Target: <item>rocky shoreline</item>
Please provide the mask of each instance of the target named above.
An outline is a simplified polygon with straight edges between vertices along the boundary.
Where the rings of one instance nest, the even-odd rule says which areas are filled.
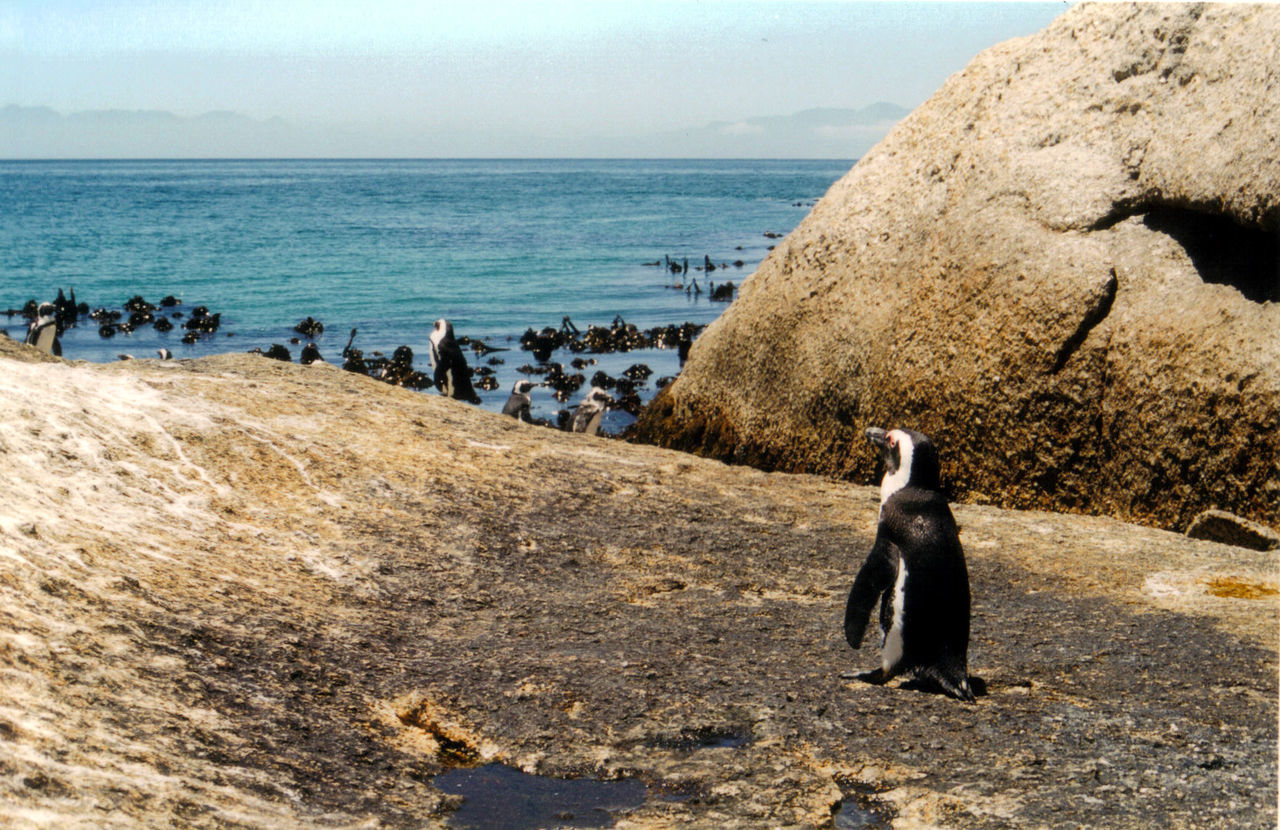
[[[459,802],[431,782],[456,765],[498,762],[545,776],[641,780],[644,802],[612,813],[616,826],[828,827],[843,801],[900,827],[1145,826],[1274,827],[1277,818],[1277,557],[1105,519],[957,505],[975,598],[971,669],[987,690],[972,707],[902,684],[871,688],[850,679],[875,656],[847,649],[838,627],[845,591],[872,538],[876,491],[811,475],[768,474],[656,448],[544,430],[433,395],[420,395],[328,366],[287,364],[246,355],[93,365],[58,360],[0,340],[0,449],[9,472],[0,486],[0,584],[6,616],[0,627],[0,822],[18,826],[442,826]]]
[[[522,378],[549,390],[538,395],[539,424],[565,429],[577,400],[597,386],[613,399],[610,409],[618,415],[606,419],[602,434],[619,435],[629,432],[642,407],[678,373],[693,341],[706,326],[687,321],[642,329],[619,316],[604,325],[589,323],[580,328],[566,315],[558,327],[533,328],[502,338],[457,337],[474,387],[483,392],[509,391]],[[74,289],[67,295],[60,288],[51,311],[59,336],[70,336],[83,345],[86,331],[95,330],[103,341],[137,332],[143,339],[132,343],[134,351],[118,352],[117,359],[155,358],[172,359],[178,342],[145,336],[149,330],[165,333],[178,329],[174,336],[188,346],[200,343],[206,351],[217,342],[234,343],[235,331],[220,331],[222,314],[202,305],[190,305],[169,294],[154,304],[135,294],[119,308],[77,302]],[[327,361],[383,382],[420,391],[436,391],[429,356],[403,344],[389,352],[361,348],[372,332],[352,328],[341,351],[329,347]],[[291,327],[291,336],[280,342],[232,350],[305,365],[327,360],[318,343],[325,331],[324,323],[308,315]],[[20,307],[0,311],[10,319],[17,317],[29,325],[36,321],[38,302],[33,298]],[[501,411],[506,394],[480,403],[493,411]],[[0,336],[20,340],[22,328],[0,329]],[[724,301],[733,299],[732,282],[713,288],[728,291]],[[83,357],[78,348],[64,352],[68,358]],[[650,362],[672,373],[655,374]],[[612,359],[632,354],[632,362]]]

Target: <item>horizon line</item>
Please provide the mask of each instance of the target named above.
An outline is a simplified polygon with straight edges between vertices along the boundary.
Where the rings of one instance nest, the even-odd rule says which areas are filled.
[[[0,163],[41,163],[58,162],[81,163],[104,162],[124,163],[133,162],[268,162],[435,161],[840,161],[855,162],[861,157],[820,156],[516,156],[243,156],[226,156],[88,157],[0,157]]]

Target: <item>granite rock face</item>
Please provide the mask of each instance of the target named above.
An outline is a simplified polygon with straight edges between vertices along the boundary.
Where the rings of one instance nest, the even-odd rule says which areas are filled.
[[[1204,509],[1222,509],[1274,527],[1280,527],[1280,70],[1280,6],[1101,4],[1072,8],[1040,34],[999,45],[981,54],[899,125],[840,181],[744,284],[739,299],[696,342],[681,376],[643,413],[640,439],[768,469],[820,472],[869,482],[874,470],[860,438],[865,426],[911,426],[932,436],[943,452],[945,477],[958,498],[994,504],[1107,514],[1180,531]]]
[[[841,632],[844,598],[875,533],[878,491],[811,475],[770,474],[648,446],[542,429],[434,395],[411,392],[320,364],[305,367],[252,356],[89,365],[47,359],[0,338],[0,748],[0,827],[439,827],[458,803],[433,782],[454,765],[501,762],[541,776],[623,778],[645,784],[645,800],[615,811],[616,827],[827,828],[842,800],[892,820],[894,827],[1275,827],[1278,575],[1275,556],[1101,518],[957,506],[974,599],[970,667],[986,691],[969,706],[902,682],[873,688],[851,678],[878,661],[873,645],[850,651]]]

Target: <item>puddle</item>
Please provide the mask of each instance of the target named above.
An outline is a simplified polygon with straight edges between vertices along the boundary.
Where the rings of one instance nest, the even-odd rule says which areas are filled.
[[[452,769],[434,778],[432,784],[442,792],[462,796],[465,800],[447,821],[449,826],[466,830],[525,830],[529,828],[558,827],[592,828],[613,826],[614,812],[641,806],[646,800],[647,791],[644,782],[634,779],[604,781],[593,779],[561,779],[527,774],[502,764],[488,764],[480,767]]]
[[[684,730],[672,736],[659,736],[647,743],[654,748],[682,751],[690,751],[706,748],[735,748],[747,745],[751,740],[750,730],[728,727],[707,727]]]
[[[875,789],[863,785],[855,784],[844,784],[845,796],[833,818],[834,827],[838,830],[890,830],[895,812],[892,808],[874,798]]]

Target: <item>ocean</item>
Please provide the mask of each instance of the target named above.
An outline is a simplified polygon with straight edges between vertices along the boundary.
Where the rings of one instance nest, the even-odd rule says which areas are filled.
[[[466,355],[472,366],[489,365],[499,388],[480,392],[484,408],[500,410],[521,367],[537,363],[518,341],[528,328],[559,327],[567,315],[577,327],[608,326],[618,317],[641,328],[714,321],[727,304],[710,300],[710,283],[740,283],[853,162],[849,161],[733,160],[215,160],[211,161],[66,161],[0,162],[0,310],[21,308],[28,300],[53,300],[60,288],[91,307],[120,310],[135,295],[157,304],[165,295],[180,299],[174,329],[162,333],[148,324],[104,339],[96,322],[85,318],[62,336],[63,357],[96,362],[116,361],[122,353],[149,359],[163,346],[178,359],[283,345],[297,362],[301,349],[293,326],[310,316],[325,327],[314,340],[325,360],[339,363],[352,327],[358,330],[354,345],[368,355],[407,345],[415,352],[414,368],[429,373],[428,336],[435,318],[449,318],[456,333],[508,351]],[[574,356],[598,361],[582,370],[589,379],[598,370],[614,376],[638,362],[654,372],[638,391],[646,401],[656,390],[656,379],[679,373],[675,350],[646,350],[600,355],[574,355],[562,348],[549,358],[566,366]],[[200,305],[221,316],[219,329],[193,343],[182,343],[182,322]],[[567,405],[536,389],[534,416],[550,418]],[[25,319],[0,314],[0,324],[14,339],[24,337]],[[611,412],[605,428],[617,432],[633,419],[624,412]],[[686,276],[652,264],[668,258],[691,267]],[[670,287],[697,280],[701,295]],[[707,256],[718,268],[710,273],[695,269]]]

